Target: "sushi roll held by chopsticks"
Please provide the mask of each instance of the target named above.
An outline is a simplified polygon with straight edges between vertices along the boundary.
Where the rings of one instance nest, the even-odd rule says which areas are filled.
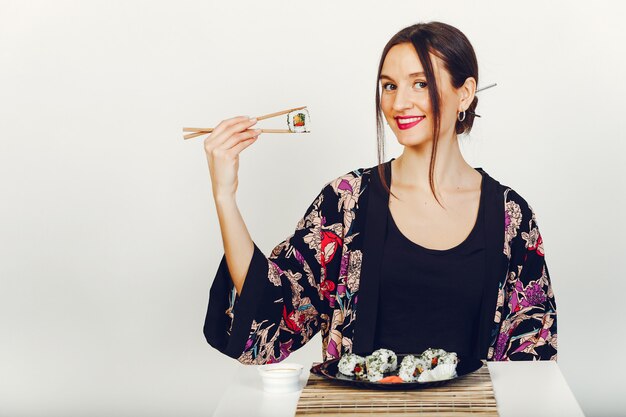
[[[288,129],[261,129],[262,133],[310,133],[310,116],[305,106],[294,108],[257,117],[258,121],[282,115],[287,114],[287,123]],[[184,135],[184,139],[188,139],[213,132],[213,128],[207,128],[185,127],[182,132],[195,132]]]
[[[310,132],[309,125],[309,121],[310,117],[308,112],[306,108],[301,109],[293,111],[287,114],[287,123],[290,131],[296,133],[306,133]]]

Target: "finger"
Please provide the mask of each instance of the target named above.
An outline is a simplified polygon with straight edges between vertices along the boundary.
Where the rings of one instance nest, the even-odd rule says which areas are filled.
[[[237,134],[244,132],[257,122],[256,120],[254,121],[248,119],[248,120],[241,121],[227,128],[216,136],[211,139],[213,147],[219,147],[223,148],[223,144],[231,137]]]
[[[245,128],[241,126],[249,127],[257,121],[252,122],[247,116],[239,116],[225,121],[205,138],[204,143],[206,149],[216,148],[220,147],[226,140],[235,133],[242,131]]]
[[[241,141],[237,144],[228,150],[229,153],[233,152],[233,155],[238,155],[241,151],[254,143],[255,143],[259,136],[260,135],[256,135],[251,138],[245,139]]]
[[[232,148],[242,141],[249,139],[260,134],[262,129],[247,129],[249,130],[232,135],[229,139],[219,146],[219,148],[228,150]]]
[[[229,136],[233,135],[233,134],[242,132],[257,123],[257,120],[250,119],[246,119],[238,122],[226,128],[224,132],[225,133]]]
[[[212,136],[215,136],[214,137],[218,135],[228,128],[238,123],[239,123],[250,120],[248,116],[236,116],[222,121],[213,129]]]

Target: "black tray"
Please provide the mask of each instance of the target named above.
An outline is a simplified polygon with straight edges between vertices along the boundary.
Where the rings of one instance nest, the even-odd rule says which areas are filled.
[[[402,390],[419,389],[440,386],[456,380],[479,369],[483,366],[483,362],[479,359],[465,356],[458,356],[459,362],[456,367],[457,377],[450,379],[426,382],[414,382],[388,383],[372,382],[365,379],[358,379],[354,376],[344,375],[338,371],[338,365],[339,359],[334,359],[326,361],[312,367],[310,371],[315,374],[337,382],[362,388],[381,389]],[[402,360],[408,354],[397,354],[398,362],[398,370],[388,373],[383,374],[383,377],[394,375],[398,375],[399,367]],[[417,356],[420,354],[413,354]]]

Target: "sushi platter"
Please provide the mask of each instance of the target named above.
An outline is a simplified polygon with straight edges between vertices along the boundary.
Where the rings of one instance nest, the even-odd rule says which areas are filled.
[[[447,352],[442,349],[428,349],[422,353],[408,354],[398,354],[388,349],[379,349],[370,355],[362,356],[350,353],[344,354],[340,359],[334,359],[314,365],[311,369],[312,373],[342,384],[347,384],[363,388],[407,390],[412,389],[419,389],[443,385],[476,371],[482,367],[483,363],[480,359],[459,355],[453,352]]]

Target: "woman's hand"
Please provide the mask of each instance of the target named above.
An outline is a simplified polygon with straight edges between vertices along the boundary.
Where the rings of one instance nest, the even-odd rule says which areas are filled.
[[[211,179],[214,198],[221,197],[233,197],[236,192],[238,184],[238,174],[239,153],[256,141],[260,133],[260,129],[250,129],[257,121],[246,116],[239,116],[221,121],[205,140],[204,145],[207,157]]]

